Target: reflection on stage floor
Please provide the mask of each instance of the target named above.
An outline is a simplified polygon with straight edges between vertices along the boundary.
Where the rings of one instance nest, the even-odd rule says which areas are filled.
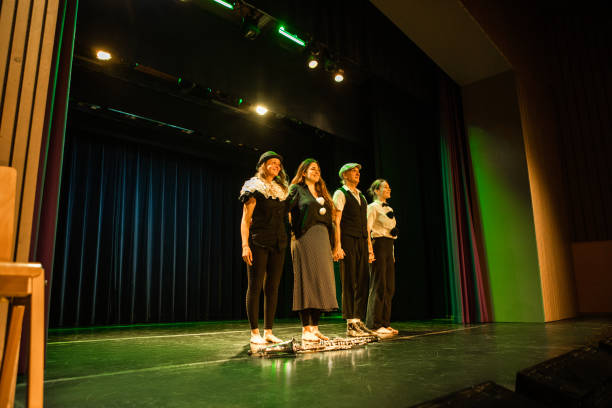
[[[401,331],[397,337],[344,350],[285,355],[274,358],[262,358],[249,355],[249,330],[246,322],[212,322],[50,330],[45,377],[45,407],[106,407],[283,406],[312,403],[318,406],[350,407],[359,406],[405,406],[419,403],[468,386],[490,380],[514,390],[515,375],[518,370],[612,335],[612,318],[583,318],[550,323],[504,323],[463,325],[440,321],[394,322],[393,326]],[[277,322],[274,333],[283,340],[299,339],[300,327],[295,319]],[[322,319],[320,330],[330,337],[346,337],[344,320],[332,317]],[[19,383],[16,407],[24,406],[25,384]]]

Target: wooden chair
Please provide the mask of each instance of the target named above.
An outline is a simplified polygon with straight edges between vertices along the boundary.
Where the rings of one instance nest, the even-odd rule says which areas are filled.
[[[0,386],[0,408],[13,407],[14,402],[23,319],[27,308],[30,312],[29,326],[30,336],[28,355],[28,407],[43,407],[44,343],[45,339],[44,326],[44,273],[41,265],[37,263],[23,263],[11,262],[12,256],[15,215],[16,169],[0,166],[0,359],[1,363]]]

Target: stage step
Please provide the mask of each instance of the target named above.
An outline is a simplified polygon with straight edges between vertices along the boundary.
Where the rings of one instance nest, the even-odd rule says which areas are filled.
[[[437,408],[442,407],[489,408],[512,408],[519,407],[523,408],[542,407],[544,406],[530,400],[523,396],[515,393],[508,389],[493,382],[489,381],[463,389],[436,399],[415,405],[411,408]]]
[[[589,347],[583,347],[518,372],[516,379],[516,392],[548,405],[556,407],[612,407],[612,354],[603,348]]]

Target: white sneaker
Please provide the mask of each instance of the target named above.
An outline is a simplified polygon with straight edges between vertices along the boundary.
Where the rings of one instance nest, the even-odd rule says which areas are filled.
[[[252,344],[259,345],[263,345],[267,344],[266,340],[263,338],[262,338],[260,334],[256,334],[258,335],[251,335],[250,343]]]

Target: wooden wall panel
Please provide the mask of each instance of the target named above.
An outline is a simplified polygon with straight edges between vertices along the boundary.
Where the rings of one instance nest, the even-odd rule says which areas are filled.
[[[558,141],[565,171],[564,180],[567,185],[567,198],[570,203],[571,238],[573,242],[612,240],[612,143],[612,55],[612,32],[608,15],[588,5],[577,7],[566,13],[559,12],[551,14],[549,23],[551,43],[551,57],[548,70],[552,83],[559,84],[551,89],[557,111],[560,132]]]
[[[574,267],[576,274],[576,282],[578,298],[579,310],[581,314],[612,314],[612,240],[607,241],[583,242],[572,244]]]
[[[9,0],[2,3],[1,15],[0,42],[3,46],[0,52],[0,71],[7,74],[2,76],[2,88],[0,130],[0,165],[6,165],[17,169],[16,219],[15,228],[16,244],[13,259],[19,261],[29,261],[32,224],[43,136],[43,125],[47,108],[48,93],[51,76],[52,59],[58,10],[58,0]]]
[[[0,261],[10,261],[13,253],[14,237],[14,217],[6,213],[14,212],[15,204],[16,180],[16,173],[15,169],[4,166],[0,166],[0,252]],[[0,332],[3,330],[0,326]]]
[[[566,193],[562,180],[563,168],[555,138],[558,133],[558,127],[554,107],[549,103],[547,90],[542,88],[539,81],[527,73],[517,76],[517,87],[525,147],[534,218],[545,321],[558,320],[576,316],[577,312],[572,265],[570,238],[566,200]]]
[[[18,2],[12,32],[5,33],[12,37],[9,44],[9,55],[6,79],[3,96],[2,115],[0,121],[0,134],[2,138],[0,145],[0,164],[11,165],[11,158],[13,146],[15,141],[14,134],[17,107],[19,102],[19,96],[21,85],[25,47],[31,1],[22,1]],[[23,175],[18,170],[18,185]]]
[[[34,98],[23,108],[32,112],[31,116],[27,115],[27,120],[23,120],[22,138],[27,134],[31,135],[29,141],[23,164],[23,171],[28,176],[23,179],[21,194],[21,210],[17,240],[17,248],[16,259],[20,261],[32,260],[28,259],[30,254],[30,247],[33,221],[35,217],[35,204],[41,149],[44,138],[43,133],[48,100],[47,96],[51,80],[53,61],[52,63],[56,25],[58,14],[58,0],[46,0],[47,6],[45,10],[43,0],[36,0],[40,5],[41,12],[38,21],[42,26],[34,32],[39,38],[33,48],[39,50],[37,54],[32,56],[32,63],[26,62],[27,66],[33,65],[37,59],[38,69],[31,73],[36,86],[32,89]]]
[[[608,240],[612,238],[612,146],[610,141],[612,80],[612,28],[603,2],[582,2],[567,0],[536,2],[525,0],[511,2],[491,2],[484,0],[460,0],[510,62],[517,74],[517,82],[531,189],[546,320],[556,320],[577,315],[576,278],[573,268],[571,244],[576,241]]]
[[[0,82],[0,103],[1,105],[4,95],[5,81],[4,81],[7,68],[8,68],[8,62],[9,48],[14,18],[14,15],[16,4],[15,0],[3,0],[0,11],[0,78],[2,79]],[[0,154],[0,165],[7,165],[2,161],[4,156]],[[2,133],[0,133],[0,140],[2,140]]]

